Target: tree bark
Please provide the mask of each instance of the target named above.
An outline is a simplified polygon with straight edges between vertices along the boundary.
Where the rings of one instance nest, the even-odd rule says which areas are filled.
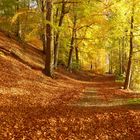
[[[54,68],[57,68],[58,62],[59,46],[59,40],[60,36],[60,32],[59,30],[56,34],[54,45]],[[60,18],[58,26],[61,27],[62,26],[65,13],[65,0],[62,1],[62,6]]]
[[[42,20],[42,30],[43,34],[42,32],[41,37],[43,44],[43,52],[46,53],[46,29],[45,25],[46,27],[45,20],[45,9],[46,1],[42,0],[41,1],[41,6],[42,18],[43,22]]]
[[[72,59],[74,47],[74,44],[76,31],[75,26],[76,28],[76,16],[74,16],[73,27],[71,40],[70,49],[68,61],[68,65],[67,66],[68,70],[71,70]]]
[[[93,64],[91,60],[91,64],[90,69],[92,72],[93,68]]]
[[[132,70],[132,64],[133,50],[133,36],[134,22],[134,6],[132,12],[133,12],[131,18],[131,24],[130,39],[130,46],[129,57],[127,69],[125,82],[124,87],[124,89],[129,89],[130,87],[131,78]]]
[[[122,52],[123,54],[122,50],[123,40],[121,37],[119,40],[119,75],[121,75],[123,70],[122,69],[122,64],[123,66],[122,61]]]
[[[76,30],[75,32],[75,51],[76,63],[78,67],[79,63],[79,52],[78,43],[77,42],[79,41],[76,40],[77,36]]]
[[[125,57],[124,59],[125,49],[124,50],[125,46],[125,37],[123,37],[122,42],[122,73],[123,75],[125,71],[124,67],[125,63],[125,59],[124,61]]]
[[[76,61],[77,65],[79,64],[79,49],[77,45],[75,48]]]
[[[112,71],[112,51],[110,51],[109,58],[109,74],[110,74],[114,73]]]
[[[47,44],[46,49],[46,57],[45,70],[45,74],[50,77],[53,77],[53,54],[54,47],[53,38],[53,30],[51,25],[49,25],[53,23],[53,4],[52,0],[47,0],[46,5],[47,12],[46,15],[46,20],[50,22],[46,24],[46,37],[47,41],[46,46]]]

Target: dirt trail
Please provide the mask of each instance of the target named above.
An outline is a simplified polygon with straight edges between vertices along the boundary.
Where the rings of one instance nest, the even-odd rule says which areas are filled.
[[[37,71],[15,59],[7,54],[0,53],[0,140],[83,140],[140,140],[140,104],[133,104],[119,105],[110,107],[85,106],[73,105],[73,103],[76,103],[84,97],[91,89],[96,91],[96,95],[102,98],[103,101],[108,101],[115,98],[122,98],[126,99],[131,98],[139,98],[139,94],[135,93],[129,93],[124,91],[120,89],[121,85],[120,83],[115,83],[114,78],[109,75],[95,75],[89,72],[79,72],[69,73],[61,68],[57,70],[56,75],[56,79],[52,79],[47,77],[43,75],[41,71]]]
[[[130,106],[104,107],[95,107],[71,106],[71,102],[72,103],[80,99],[83,95],[85,89],[96,88],[98,94],[105,98],[117,95],[125,97],[126,93],[120,92],[118,88],[121,85],[107,79],[104,75],[105,81],[99,80],[96,80],[100,77],[93,77],[93,82],[82,81],[78,81],[69,77],[68,75],[58,75],[56,80],[46,78],[40,73],[34,71],[14,60],[10,58],[10,63],[5,61],[6,65],[4,69],[4,74],[6,77],[3,80],[3,86],[4,87],[0,88],[4,92],[1,92],[0,107],[0,139],[3,140],[67,140],[110,140],[139,140],[140,136],[140,106]],[[10,72],[16,72],[22,67],[22,73],[14,75]],[[6,66],[8,69],[11,68],[13,69],[8,72],[5,71]],[[19,81],[18,82],[12,81],[12,77]],[[13,60],[16,66],[11,67]],[[4,63],[1,68],[1,70],[4,66]],[[5,75],[9,73],[8,77]],[[11,79],[10,83],[7,82]],[[20,83],[22,80],[22,86]],[[14,86],[15,90],[12,90]]]

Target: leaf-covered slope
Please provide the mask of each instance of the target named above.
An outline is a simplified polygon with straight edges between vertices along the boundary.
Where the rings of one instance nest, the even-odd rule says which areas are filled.
[[[0,33],[0,50],[1,50],[9,54],[13,55],[18,58],[23,62],[36,69],[40,69],[44,68],[44,61],[45,57],[41,50],[40,50],[34,46],[28,44],[22,41],[18,41],[13,37],[12,36],[10,37],[7,35],[1,32]]]
[[[51,140],[60,139],[62,140],[67,139],[75,139],[79,140],[84,139],[84,140],[95,139],[106,140],[110,139],[131,140],[139,140],[140,132],[139,134],[140,115],[139,106],[136,106],[136,109],[124,107],[104,108],[71,106],[71,102],[81,98],[82,94],[80,94],[84,88],[84,87],[91,88],[91,87],[97,90],[97,94],[101,96],[105,100],[112,98],[124,96],[125,99],[128,94],[122,92],[117,88],[121,85],[114,82],[114,79],[100,75],[94,76],[90,72],[91,75],[89,79],[84,75],[80,72],[80,78],[77,72],[76,75],[62,71],[61,69],[57,72],[55,80],[47,77],[40,71],[35,70],[11,56],[7,52],[9,52],[10,54],[10,48],[14,43],[10,41],[12,40],[0,35],[1,41],[0,45],[4,48],[3,52],[0,51],[0,139],[3,140],[13,139],[17,140],[22,139],[53,139]],[[78,81],[73,78],[79,79],[85,77],[86,81],[89,80],[90,82]],[[18,51],[20,46],[16,46]],[[3,53],[7,48],[7,51],[5,54]],[[27,55],[23,51],[22,54]],[[10,42],[8,45],[8,40]]]

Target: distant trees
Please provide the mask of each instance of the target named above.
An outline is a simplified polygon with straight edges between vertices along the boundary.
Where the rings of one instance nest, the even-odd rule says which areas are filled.
[[[127,68],[126,77],[125,81],[124,88],[127,89],[131,88],[140,89],[139,85],[140,83],[140,78],[139,74],[140,74],[139,72],[140,68],[140,60],[138,56],[139,54],[140,44],[139,40],[140,28],[139,30],[140,26],[139,27],[140,23],[140,22],[138,14],[140,11],[140,7],[139,9],[140,3],[140,1],[136,0],[133,0],[129,1],[130,6],[129,9],[130,12],[129,17],[130,20],[129,25],[128,32],[129,30],[129,51],[128,64]]]
[[[104,4],[107,8],[104,12],[107,18],[108,25],[106,29],[108,28],[106,41],[104,41],[104,43],[108,50],[109,54],[109,60],[110,72],[114,73],[118,76],[116,77],[122,77],[125,73],[125,76],[124,89],[128,89],[136,87],[138,87],[138,83],[140,83],[140,78],[138,75],[139,68],[140,68],[138,55],[137,55],[139,48],[139,43],[140,45],[139,38],[139,32],[140,34],[139,25],[140,22],[138,16],[138,12],[140,12],[140,7],[139,9],[140,2],[137,0],[128,0],[127,2],[125,1],[109,1]]]
[[[71,68],[72,60],[74,48],[75,38],[76,40],[75,36],[76,38],[76,29],[77,17],[78,16],[74,15],[72,23],[73,23],[72,27],[73,25],[72,30],[72,32],[70,46],[70,50],[69,52],[68,63],[67,67],[70,71]]]
[[[58,25],[58,28],[60,28],[62,26],[65,14],[67,14],[67,12],[70,12],[66,10],[67,1],[66,0],[62,0],[61,5],[60,11],[59,12],[59,8],[56,9],[56,21],[59,15],[58,23],[57,27]],[[58,62],[59,49],[60,41],[60,31],[61,33],[60,29],[58,29],[59,30],[55,32],[54,47],[54,68],[57,68]],[[59,14],[60,13],[60,16]]]

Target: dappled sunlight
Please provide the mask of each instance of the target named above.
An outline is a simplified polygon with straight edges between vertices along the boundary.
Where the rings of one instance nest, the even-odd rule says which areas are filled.
[[[140,91],[138,91],[140,87],[140,41],[139,37],[140,31],[140,20],[139,16],[140,10],[140,1],[138,0],[83,0],[0,0],[0,140],[140,140]]]

